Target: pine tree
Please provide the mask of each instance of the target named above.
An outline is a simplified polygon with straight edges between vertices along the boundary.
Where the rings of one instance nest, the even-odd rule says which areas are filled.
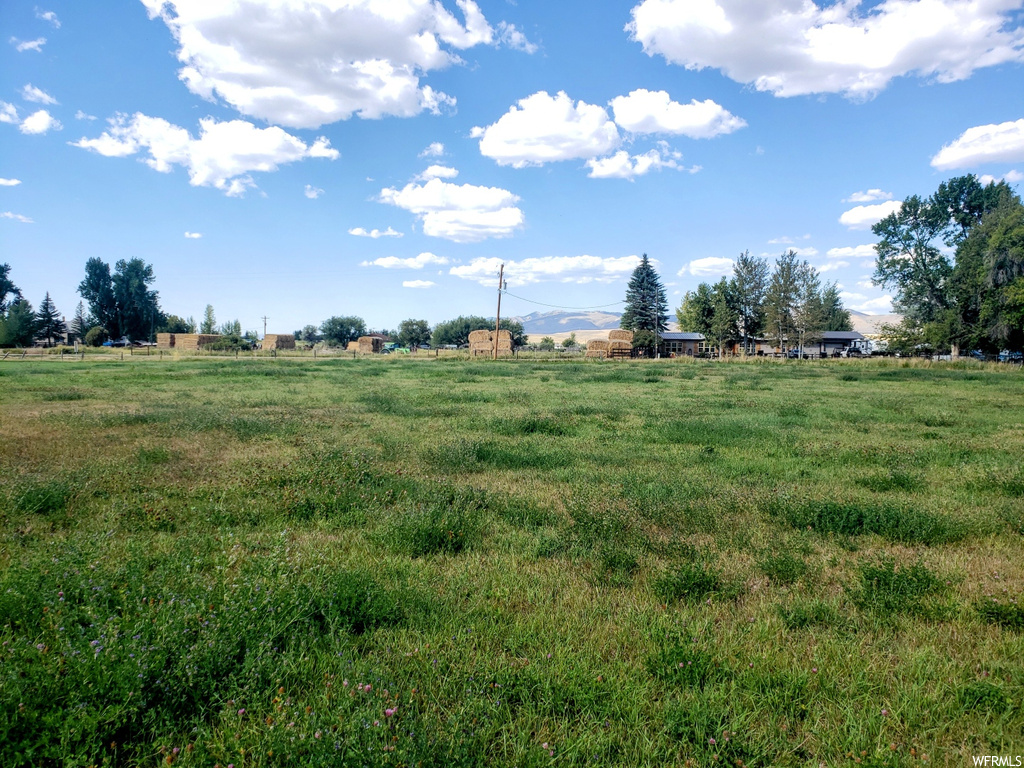
[[[68,328],[70,336],[79,341],[84,340],[85,334],[90,326],[84,307],[84,303],[80,301],[77,306],[74,316]]]
[[[12,303],[5,314],[0,315],[0,346],[7,347],[23,347],[30,346],[35,338],[36,326],[36,316],[31,304],[27,300],[21,299]]]
[[[658,274],[651,265],[646,252],[633,272],[627,287],[625,306],[620,322],[620,328],[627,330],[631,330],[635,333],[646,332],[644,336],[652,337],[666,330],[668,318],[666,293]],[[649,346],[653,348],[653,341]]]
[[[209,304],[205,307],[204,318],[202,321],[199,332],[205,335],[214,334],[216,327],[216,319],[213,306]]]
[[[62,337],[66,330],[66,326],[48,292],[35,315],[36,328],[35,335],[37,339],[45,341],[47,345],[52,345],[55,339]]]

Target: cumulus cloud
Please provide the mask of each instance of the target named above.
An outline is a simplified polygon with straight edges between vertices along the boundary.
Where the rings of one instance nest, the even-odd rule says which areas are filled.
[[[860,203],[871,202],[881,200],[891,200],[893,197],[892,193],[886,192],[878,188],[875,188],[864,191],[859,191],[854,193],[848,198],[842,201],[849,203]]]
[[[479,146],[482,154],[493,159],[500,165],[510,165],[517,168],[570,159],[589,159],[606,154],[617,148],[621,141],[618,131],[603,107],[581,101],[574,103],[563,90],[552,97],[545,91],[540,91],[521,100],[496,122],[486,127],[473,127],[471,137],[480,139]]]
[[[652,170],[660,170],[664,168],[687,171],[693,174],[701,170],[700,165],[685,169],[681,164],[682,154],[672,150],[663,144],[657,149],[653,149],[643,154],[630,156],[625,150],[620,150],[610,157],[588,160],[587,165],[590,169],[589,178],[621,178],[632,180],[637,176],[644,175]]]
[[[723,107],[710,99],[700,102],[695,99],[685,105],[671,100],[667,92],[639,89],[630,92],[628,96],[619,96],[611,101],[615,122],[624,129],[632,133],[643,134],[663,134],[682,135],[696,139],[703,139],[733,132],[748,125],[744,120],[733,115]]]
[[[490,237],[508,237],[524,223],[523,212],[515,205],[520,198],[506,189],[465,184],[457,185],[434,178],[422,184],[410,183],[400,190],[387,187],[380,192],[380,201],[405,209],[417,215],[422,222],[424,234],[460,242],[477,242]]]
[[[61,130],[63,125],[46,110],[38,110],[24,119],[18,128],[22,133],[35,135],[46,133],[51,130]]]
[[[80,120],[84,120],[93,121],[97,119],[97,117],[89,114],[79,109],[75,114],[75,119]]]
[[[15,37],[10,37],[9,42],[15,47],[18,52],[32,51],[41,52],[43,46],[46,42],[46,38],[42,37],[29,41],[22,41]]]
[[[838,221],[852,230],[862,230],[869,229],[875,224],[891,214],[899,211],[902,203],[898,201],[889,201],[882,203],[856,206],[842,214]]]
[[[1016,121],[985,125],[969,128],[955,140],[941,149],[931,160],[931,165],[940,170],[971,167],[994,162],[1015,162],[1024,160],[1024,118]]]
[[[274,172],[280,165],[308,158],[336,159],[339,155],[322,136],[308,146],[301,140],[278,127],[258,128],[251,123],[239,120],[221,122],[209,117],[200,120],[200,137],[194,139],[185,128],[174,125],[163,119],[137,113],[130,117],[121,113],[109,120],[110,129],[94,139],[83,138],[71,145],[109,157],[125,157],[144,151],[149,155],[144,162],[156,171],[167,173],[177,164],[187,169],[191,186],[211,186],[225,192],[229,196],[240,196],[255,185],[250,172]]]
[[[807,258],[811,258],[817,256],[819,252],[816,248],[808,246],[810,247],[795,247],[787,249],[793,251],[796,255]]]
[[[817,271],[820,273],[825,273],[838,270],[850,266],[850,262],[839,260],[835,260],[816,267]]]
[[[183,236],[187,239],[198,239],[202,238],[202,234],[200,233],[185,231]]]
[[[455,0],[461,19],[435,0],[406,0],[400,3],[375,0],[278,0],[272,3],[243,0],[213,3],[208,0],[142,0],[152,18],[160,17],[178,42],[179,78],[194,93],[209,100],[219,97],[243,114],[290,127],[311,128],[352,117],[377,118],[387,115],[406,117],[454,105],[455,99],[420,82],[429,73],[461,62],[458,51],[494,42],[494,32],[474,0]]]
[[[444,155],[445,151],[444,143],[439,142],[431,142],[419,155],[420,158],[431,157],[439,157]]]
[[[888,314],[892,312],[892,298],[890,295],[874,298],[870,298],[862,294],[844,291],[840,293],[840,297],[847,308],[867,314]]]
[[[430,166],[415,178],[424,181],[436,178],[448,179],[457,177],[460,172],[456,169],[451,167],[436,164]]]
[[[692,69],[717,68],[734,80],[781,97],[818,93],[840,93],[852,98],[869,98],[881,91],[896,77],[915,75],[947,83],[969,78],[976,69],[1024,60],[1024,45],[1017,15],[1020,4],[1014,0],[884,0],[870,5],[853,0],[831,3],[806,0],[643,0],[631,10],[632,19],[625,29],[649,56],[662,55],[667,61]]]
[[[57,100],[42,90],[30,84],[26,84],[21,90],[21,96],[26,101],[48,105],[53,105],[58,104]]]
[[[43,11],[39,9],[36,9],[36,18],[47,21],[53,25],[54,27],[59,29],[61,27],[61,23],[55,12],[51,11]]]
[[[734,263],[732,259],[721,257],[707,257],[691,261],[678,271],[678,276],[682,276],[691,275],[699,277],[705,277],[722,276],[731,274],[734,267]]]
[[[0,186],[16,186],[22,183],[20,179],[14,179],[0,178]]]
[[[17,124],[20,119],[18,115],[17,108],[12,104],[0,100],[0,123]]]
[[[323,194],[324,190],[313,186],[306,183],[304,190],[304,194],[307,198],[312,199],[316,199]]]
[[[998,183],[1004,181],[1010,184],[1015,184],[1024,181],[1024,174],[1015,170],[1011,170],[1000,176],[985,174],[978,177],[979,182],[983,185],[987,185],[991,183]]]
[[[797,238],[788,236],[784,236],[773,238],[767,241],[770,244],[793,244],[800,240],[808,240],[812,237],[809,233]]]
[[[0,218],[9,219],[28,224],[35,223],[32,219],[23,215],[7,211],[0,213]]]
[[[498,37],[499,42],[506,47],[532,54],[538,50],[538,46],[530,42],[526,37],[515,25],[502,21],[497,25]]]
[[[448,271],[451,275],[474,281],[486,286],[493,286],[501,264],[505,265],[504,277],[510,286],[520,286],[544,282],[573,283],[579,284],[596,283],[613,283],[627,278],[641,261],[638,256],[610,257],[599,257],[587,255],[574,256],[559,256],[533,257],[520,260],[506,260],[490,257],[476,258],[468,264],[455,266]]]
[[[876,254],[874,245],[860,245],[849,247],[836,247],[829,249],[825,254],[829,258],[841,259],[846,258],[874,258]]]
[[[384,231],[375,228],[369,231],[361,227],[350,228],[347,232],[351,235],[376,239],[383,237],[391,237],[400,238],[404,236],[403,233],[395,230],[390,226]]]
[[[429,252],[423,252],[414,257],[409,258],[389,257],[383,257],[370,261],[363,261],[360,266],[375,266],[387,269],[422,269],[427,266],[434,264],[439,265],[446,265],[450,262],[448,258],[439,256]]]
[[[420,288],[425,289],[433,286],[436,284],[432,281],[418,280],[402,281],[402,287],[415,289]]]

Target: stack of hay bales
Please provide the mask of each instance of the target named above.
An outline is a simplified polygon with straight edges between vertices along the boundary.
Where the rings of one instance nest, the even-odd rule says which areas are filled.
[[[222,337],[216,334],[175,334],[175,349],[187,352],[197,352],[204,346],[214,343]]]
[[[605,359],[608,355],[608,351],[610,342],[606,340],[596,339],[587,342],[587,349],[585,357],[590,358]]]
[[[495,347],[495,331],[483,329],[470,332],[469,337],[471,355],[476,356],[480,355],[485,356],[493,355]],[[497,348],[498,356],[511,356],[513,349],[511,332],[503,329],[497,332]]]
[[[176,334],[168,333],[157,333],[157,345],[158,349],[170,349],[175,347],[175,340]]]
[[[359,352],[360,350],[358,341],[353,340],[348,342],[346,349],[347,352]]]
[[[370,354],[379,353],[383,347],[383,339],[373,336],[362,336],[357,339],[359,353]]]
[[[294,335],[288,334],[268,334],[264,337],[263,344],[263,350],[295,350],[295,339]]]
[[[612,358],[631,357],[632,353],[633,331],[617,329],[609,332],[608,352],[607,357]]]

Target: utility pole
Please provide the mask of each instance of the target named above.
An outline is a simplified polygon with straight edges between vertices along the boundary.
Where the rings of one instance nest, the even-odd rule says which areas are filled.
[[[497,360],[498,356],[499,344],[500,318],[500,312],[501,296],[503,288],[503,272],[504,266],[502,262],[500,270],[498,292],[496,326],[495,333],[493,359]]]
[[[261,319],[263,320],[264,326],[264,338],[266,337],[267,323],[268,318],[264,315]]]

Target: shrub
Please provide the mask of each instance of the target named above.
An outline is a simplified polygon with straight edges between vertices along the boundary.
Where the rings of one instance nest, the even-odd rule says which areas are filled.
[[[87,331],[84,337],[84,342],[87,346],[94,347],[99,347],[107,340],[108,336],[106,329],[99,326],[94,326]]]

